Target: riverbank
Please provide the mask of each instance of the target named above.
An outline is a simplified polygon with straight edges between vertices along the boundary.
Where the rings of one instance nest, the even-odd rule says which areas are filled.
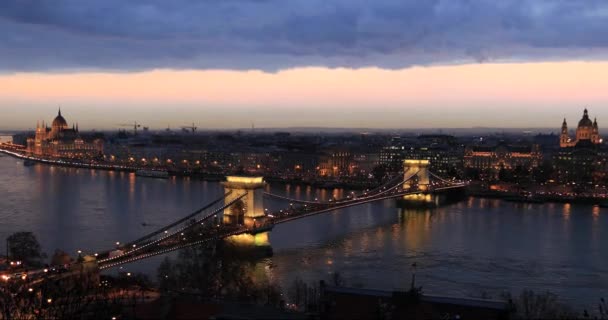
[[[546,202],[557,203],[565,203],[608,206],[608,198],[580,195],[575,196],[571,195],[553,194],[534,194],[530,196],[523,196],[516,193],[493,190],[481,190],[470,188],[467,191],[467,195],[480,198],[494,198],[512,202],[531,203],[542,203]],[[0,153],[8,155],[22,160],[57,166],[98,170],[128,172],[136,172],[139,170],[151,169],[146,167],[101,163],[85,163],[73,160],[48,159],[30,156],[24,154],[20,152],[0,147]],[[378,186],[378,183],[367,181],[356,181],[346,182],[342,181],[320,180],[309,181],[297,178],[286,178],[265,176],[265,180],[270,183],[287,184],[324,189],[340,189],[359,190],[372,189]],[[170,176],[181,177],[186,177],[203,181],[223,181],[225,177],[228,173],[214,173],[186,170],[161,168],[157,170],[167,172]]]
[[[511,202],[528,203],[563,203],[580,204],[591,205],[608,206],[608,198],[604,197],[582,196],[574,196],[554,194],[536,194],[529,196],[524,196],[514,193],[486,190],[468,190],[466,195],[479,198],[484,198],[499,199]]]
[[[309,187],[317,188],[322,189],[333,189],[340,188],[338,189],[361,190],[372,189],[378,187],[380,184],[373,182],[349,182],[337,181],[321,180],[309,181],[301,179],[286,179],[278,177],[265,177],[265,181],[272,183],[286,184]]]
[[[14,157],[26,161],[31,161],[44,164],[55,165],[64,167],[83,168],[99,170],[116,171],[121,171],[134,172],[143,168],[141,168],[132,166],[116,165],[93,163],[84,163],[75,161],[61,160],[49,159],[41,158],[30,156],[17,152],[5,149],[0,148],[0,152]]]
[[[24,154],[16,151],[0,148],[0,153],[8,155],[26,161],[30,161],[50,165],[54,165],[63,167],[82,168],[97,170],[132,172],[149,169],[149,167],[132,166],[101,163],[87,163],[71,160],[48,159],[30,156]],[[377,187],[380,184],[362,181],[360,182],[320,181],[307,181],[300,179],[292,178],[268,177],[264,177],[267,182],[275,183],[298,185],[323,189],[333,189],[338,188],[354,190],[363,190]],[[167,172],[170,176],[181,177],[186,177],[203,181],[223,181],[228,173],[214,173],[186,170],[181,170],[161,168],[155,170]]]

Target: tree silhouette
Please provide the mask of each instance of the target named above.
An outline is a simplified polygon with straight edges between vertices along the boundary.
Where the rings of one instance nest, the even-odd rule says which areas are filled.
[[[27,266],[34,267],[42,265],[42,260],[47,256],[41,251],[41,247],[35,235],[31,232],[16,232],[7,238],[10,259],[21,261]]]

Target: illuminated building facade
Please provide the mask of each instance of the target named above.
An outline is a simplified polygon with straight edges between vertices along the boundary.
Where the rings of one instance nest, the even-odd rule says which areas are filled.
[[[445,135],[422,135],[411,141],[404,141],[401,139],[393,138],[389,146],[385,146],[380,150],[379,159],[379,164],[385,165],[394,170],[400,169],[404,159],[428,160],[430,163],[430,170],[442,176],[458,176],[462,171],[463,163],[462,159],[463,153],[463,147],[459,144],[453,136]]]
[[[103,155],[103,144],[102,140],[98,139],[92,142],[85,142],[81,137],[77,125],[73,125],[71,129],[59,109],[58,116],[54,119],[50,128],[43,122],[37,124],[36,128],[35,137],[27,139],[27,146],[26,150],[32,155],[46,157],[69,158],[96,158]]]
[[[542,154],[539,145],[534,144],[529,146],[516,146],[502,143],[495,146],[469,146],[465,148],[464,159],[464,164],[465,168],[471,168],[486,171],[492,175],[496,174],[502,169],[510,170],[519,167],[529,169],[536,168],[541,164],[542,158]]]

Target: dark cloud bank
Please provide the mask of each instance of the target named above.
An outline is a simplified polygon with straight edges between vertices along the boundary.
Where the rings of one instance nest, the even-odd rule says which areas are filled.
[[[45,1],[23,0],[2,0],[0,4],[0,72],[97,69],[127,71],[157,68],[234,69],[260,69],[270,71],[286,68],[307,66],[400,68],[413,65],[446,64],[476,61],[526,61],[574,59],[605,59],[608,55],[608,1],[604,0],[302,0],[167,0],[141,1],[109,0],[61,0]]]

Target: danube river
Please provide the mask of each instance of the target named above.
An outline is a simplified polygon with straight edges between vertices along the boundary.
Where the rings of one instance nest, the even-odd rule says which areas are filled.
[[[541,292],[548,291],[558,294],[562,300],[578,308],[595,308],[600,297],[608,297],[608,211],[593,206],[561,204],[520,204],[487,199],[470,198],[459,203],[432,210],[405,210],[396,208],[393,200],[380,202],[323,214],[277,226],[270,237],[275,256],[259,261],[258,266],[265,274],[285,287],[297,276],[306,280],[328,279],[332,272],[340,272],[347,284],[388,290],[409,287],[412,262],[417,264],[417,282],[426,293],[461,296],[479,296],[484,293],[497,298],[502,290],[517,293],[526,288]],[[57,247],[73,254],[79,249],[91,253],[112,247],[116,241],[126,242],[186,215],[221,195],[223,191],[220,183],[181,179],[162,180],[136,177],[132,174],[36,165],[27,168],[20,160],[6,156],[0,156],[0,200],[0,240],[15,231],[25,230],[35,232],[49,256]],[[274,185],[268,188],[274,193],[303,198],[341,196],[342,190],[327,191],[295,186]],[[124,268],[154,274],[161,257]],[[289,205],[275,200],[267,203],[271,209]]]

